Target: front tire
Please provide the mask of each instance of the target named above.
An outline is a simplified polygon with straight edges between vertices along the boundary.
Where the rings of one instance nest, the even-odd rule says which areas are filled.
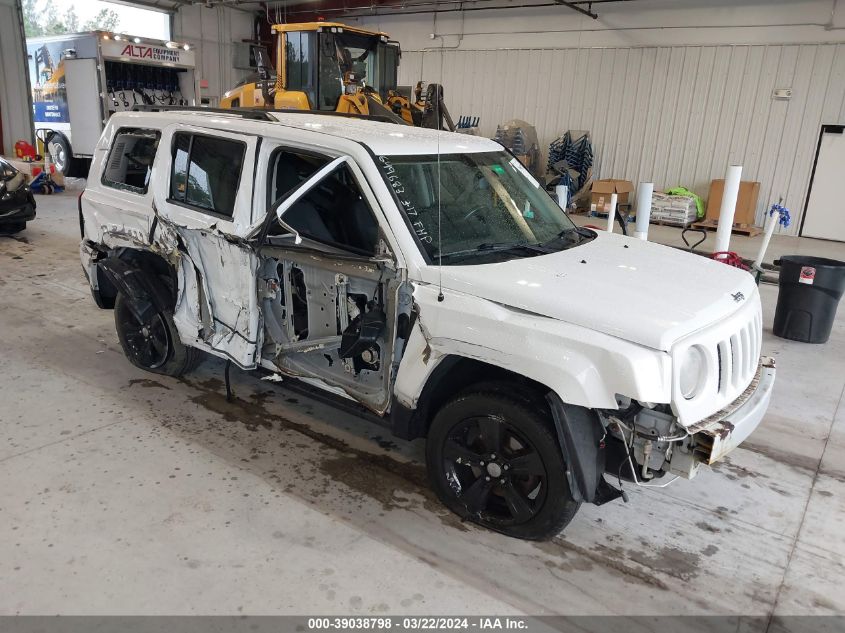
[[[546,412],[527,399],[500,391],[484,390],[460,394],[442,407],[435,417],[429,430],[426,447],[427,466],[434,490],[444,505],[463,518],[512,537],[533,540],[548,539],[559,533],[572,519],[581,505],[572,498],[566,475],[566,466]]]
[[[181,342],[170,311],[166,310],[155,311],[145,319],[139,319],[129,305],[129,300],[122,292],[118,292],[115,300],[114,309],[115,326],[122,349],[132,364],[149,372],[177,377],[182,375],[194,368],[200,359],[201,351],[195,348],[186,346]]]

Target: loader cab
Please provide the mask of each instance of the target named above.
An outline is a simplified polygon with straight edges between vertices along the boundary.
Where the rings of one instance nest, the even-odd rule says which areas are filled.
[[[274,27],[280,34],[277,53],[283,65],[284,88],[286,92],[302,92],[307,98],[311,110],[334,111],[337,107],[340,97],[345,93],[353,93],[364,87],[372,88],[385,103],[389,92],[396,89],[400,52],[398,44],[388,41],[387,34],[358,30],[344,25],[328,23],[311,23],[296,25],[278,25]]]

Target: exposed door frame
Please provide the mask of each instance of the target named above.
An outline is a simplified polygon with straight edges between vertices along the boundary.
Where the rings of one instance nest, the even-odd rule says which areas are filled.
[[[803,230],[813,186],[822,142],[824,135],[828,133],[839,134],[845,134],[845,125],[841,124],[823,124],[819,134],[811,174],[800,223],[798,232],[798,236],[803,236]],[[814,237],[810,239],[825,239]]]

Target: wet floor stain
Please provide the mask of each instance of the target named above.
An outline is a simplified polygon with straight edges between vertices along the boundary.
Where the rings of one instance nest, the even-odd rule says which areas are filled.
[[[138,386],[149,389],[152,388],[156,388],[168,390],[171,388],[157,381],[150,379],[142,378],[144,379],[133,379],[129,380],[129,387]]]
[[[742,448],[759,454],[786,465],[803,474],[807,474],[807,471],[814,474],[818,469],[818,459],[808,456],[800,455],[769,446],[759,446],[747,440],[742,444]]]
[[[342,440],[295,421],[270,408],[278,397],[287,400],[280,391],[264,390],[250,393],[247,397],[235,395],[232,401],[226,401],[224,382],[215,377],[197,381],[184,378],[179,380],[199,393],[189,397],[190,401],[209,412],[220,415],[225,421],[242,424],[249,432],[280,431],[292,431],[316,442],[317,447],[327,452],[317,466],[317,474],[323,477],[322,483],[318,482],[314,474],[308,474],[304,465],[295,465],[294,469],[300,482],[311,483],[310,493],[318,497],[330,494],[328,482],[340,483],[352,492],[346,492],[346,498],[360,502],[370,499],[378,503],[383,512],[399,509],[410,510],[424,508],[438,518],[442,523],[460,531],[468,531],[471,527],[441,505],[428,485],[425,467],[417,463],[399,461],[386,454],[377,454],[351,447]],[[284,441],[279,444],[281,449],[306,448],[306,444]],[[276,473],[269,472],[268,477],[292,492],[291,484],[280,479]],[[253,449],[253,457],[258,458],[258,449]],[[391,442],[391,448],[397,447],[396,443]]]
[[[653,570],[685,582],[697,577],[700,559],[698,554],[688,552],[678,548],[669,546],[661,546],[648,551],[642,551],[629,549],[624,552],[626,558]]]
[[[710,557],[716,554],[719,550],[718,546],[711,544],[709,544],[701,551],[702,555]]]
[[[557,539],[545,542],[537,542],[531,543],[535,548],[553,557],[544,561],[545,566],[551,570],[558,570],[565,573],[570,573],[576,571],[589,572],[596,566],[607,568],[627,583],[638,584],[645,584],[655,588],[668,591],[669,587],[652,573],[628,564],[625,560],[624,554],[615,548],[598,545],[590,549],[581,547],[562,539]]]
[[[442,506],[428,484],[426,470],[422,464],[397,460],[388,454],[373,453],[355,448],[338,438],[291,419],[282,412],[288,399],[283,390],[265,389],[251,390],[239,382],[233,401],[226,401],[224,382],[214,377],[201,379],[178,379],[191,390],[187,398],[201,410],[258,435],[253,445],[243,446],[245,437],[230,429],[241,446],[236,451],[243,455],[240,462],[247,463],[267,457],[261,464],[270,466],[255,471],[274,484],[282,492],[321,501],[349,516],[383,516],[387,512],[424,510],[450,528],[466,532],[479,528],[465,522]],[[702,557],[711,557],[719,550],[713,546],[704,547],[698,554],[667,545],[657,546],[641,538],[642,548],[619,547],[609,543],[586,548],[573,544],[562,536],[550,541],[530,543],[539,552],[538,563],[556,577],[562,578],[574,572],[588,572],[596,568],[604,568],[627,583],[645,585],[666,591],[670,590],[666,577],[686,582],[697,577]],[[310,446],[318,449],[317,459],[290,460],[283,466],[273,466],[275,450],[282,450],[288,458],[291,453]],[[700,521],[696,527],[713,535],[722,530]],[[198,419],[193,421],[165,422],[164,427],[194,424]],[[716,512],[726,516],[734,512],[720,507]],[[194,432],[199,435],[210,431],[200,426]],[[297,399],[298,411],[309,405]],[[155,387],[157,381],[150,381],[142,386]],[[283,538],[285,534],[276,530],[274,537]]]
[[[724,473],[727,478],[731,480],[736,480],[749,478],[753,479],[760,478],[768,479],[767,476],[731,462],[730,458],[723,458],[723,460],[711,466],[715,471]]]
[[[714,534],[720,533],[722,530],[719,528],[703,521],[694,524],[703,531]]]

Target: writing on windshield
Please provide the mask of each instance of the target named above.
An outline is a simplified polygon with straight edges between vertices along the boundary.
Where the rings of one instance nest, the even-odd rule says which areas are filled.
[[[469,257],[478,252],[504,252],[509,246],[511,254],[539,252],[532,248],[552,242],[575,226],[570,219],[512,155],[503,151],[479,153],[435,155],[379,156],[379,164],[424,253],[430,259]]]

